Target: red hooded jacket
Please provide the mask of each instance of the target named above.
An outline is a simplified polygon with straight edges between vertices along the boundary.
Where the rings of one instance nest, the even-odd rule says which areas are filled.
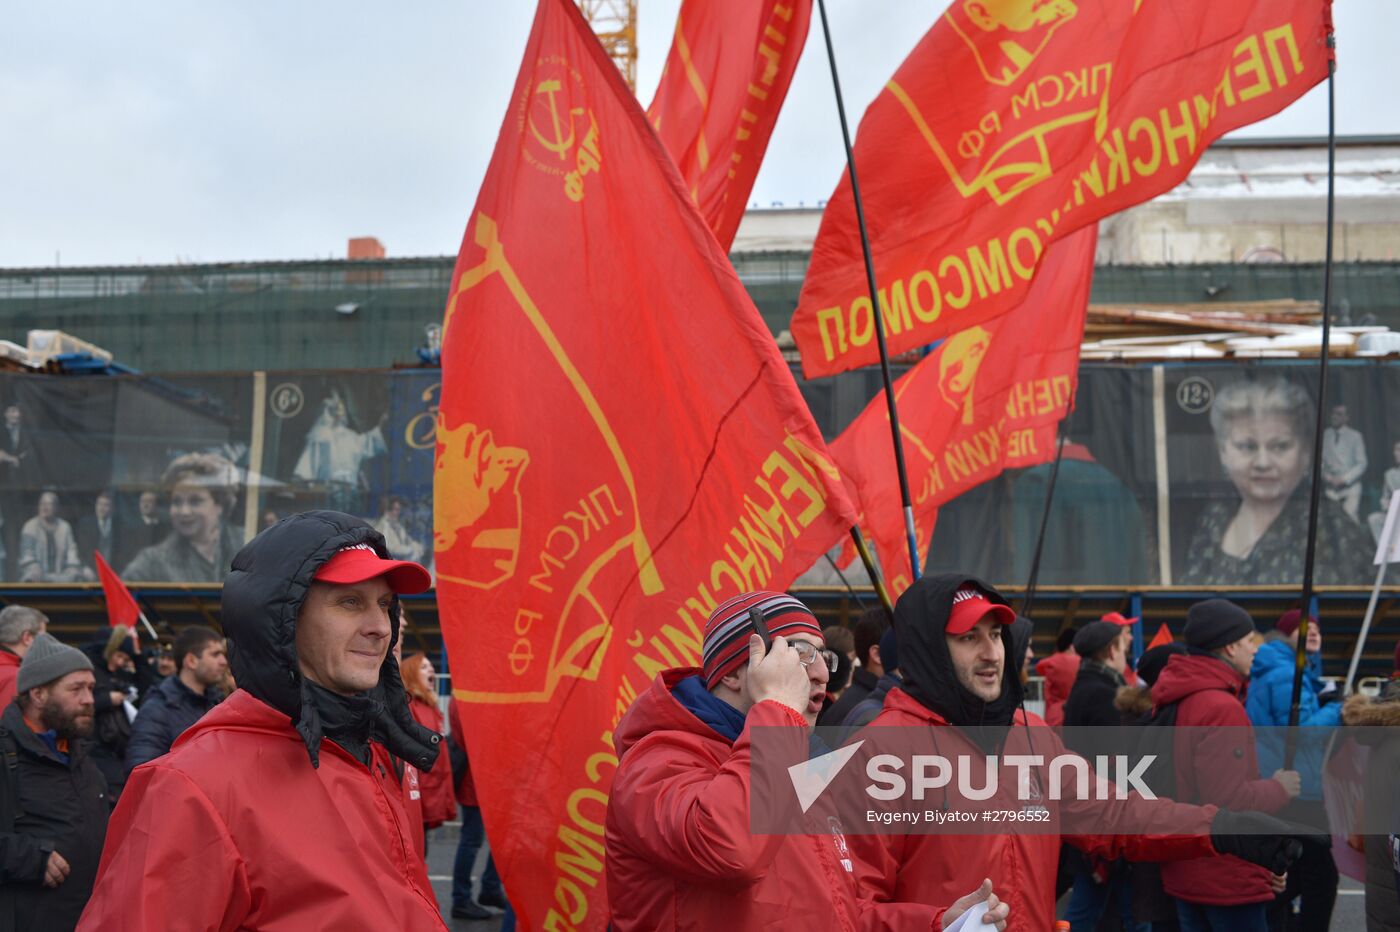
[[[0,649],[0,712],[15,698],[17,690],[17,679],[19,668],[22,658],[8,650]]]
[[[1203,726],[1211,731],[1177,732],[1179,740],[1190,740],[1193,747],[1176,746],[1177,797],[1213,804],[1236,811],[1254,810],[1275,814],[1288,803],[1287,791],[1274,779],[1259,779],[1254,736],[1242,701],[1247,680],[1226,663],[1210,656],[1182,655],[1171,657],[1152,689],[1153,704],[1158,708],[1177,701],[1176,727]],[[1166,893],[1188,902],[1210,905],[1240,905],[1274,900],[1268,870],[1233,856],[1214,855],[1162,866],[1162,879]],[[1192,767],[1193,758],[1210,762],[1206,766]]]
[[[828,930],[938,930],[943,909],[898,904],[878,905],[858,902],[855,878],[840,835],[753,835],[750,830],[750,739],[753,726],[791,726],[805,743],[807,723],[798,713],[774,701],[759,702],[749,710],[742,733],[732,744],[678,701],[671,691],[682,679],[702,673],[698,668],[664,671],[625,713],[614,734],[619,761],[606,818],[606,879],[612,927],[616,932],[690,930],[743,932],[787,926],[809,932]],[[963,896],[978,887],[974,882],[957,894]]]
[[[443,754],[441,762],[428,771],[417,773],[422,806],[422,821],[430,829],[456,818],[457,808],[451,770],[446,759],[447,754]],[[410,703],[410,711],[418,723],[440,734],[444,731],[443,717],[438,707],[412,696]]]
[[[862,893],[878,900],[929,904],[950,902],[991,878],[996,895],[1011,906],[1007,930],[1033,932],[1052,929],[1055,921],[1055,891],[1061,836],[1052,834],[922,835],[872,834],[851,837],[851,847],[856,853]],[[1175,828],[1187,827],[1191,834],[1107,834],[1066,836],[1078,849],[1107,859],[1156,860],[1191,858],[1213,852],[1209,828],[1216,811],[1214,806],[1186,806],[1167,800],[1146,800],[1136,796],[1123,800],[1044,799],[1045,807],[1058,807],[1059,819],[1084,819],[1110,833],[1118,826],[1131,823],[1137,832],[1154,823]],[[899,688],[887,694],[883,710],[870,727],[897,726],[924,728],[949,725],[947,721]],[[1033,735],[1028,749],[1047,758],[1066,752],[1055,733],[1030,716]],[[944,739],[938,753],[957,753],[957,738]]]
[[[329,739],[321,744],[319,769],[311,765],[305,744],[288,717],[240,689],[179,737],[169,754],[134,770],[110,822],[95,888],[78,928],[163,931],[171,917],[178,917],[182,928],[214,930],[399,929],[445,929],[424,865],[416,849],[388,752],[372,742],[373,764],[369,769]],[[397,876],[401,883],[375,882]]]
[[[1044,678],[1045,718],[1046,723],[1052,726],[1064,725],[1064,705],[1067,700],[1076,678],[1081,659],[1073,650],[1066,650],[1036,662],[1035,672]]]

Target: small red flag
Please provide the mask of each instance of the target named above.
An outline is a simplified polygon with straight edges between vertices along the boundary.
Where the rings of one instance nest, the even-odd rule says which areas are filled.
[[[1149,643],[1147,649],[1151,649],[1173,643],[1174,639],[1172,634],[1167,625],[1163,622]]]
[[[99,552],[93,551],[107,606],[110,626],[126,625],[135,634],[137,624],[141,616],[141,611],[133,595]]]

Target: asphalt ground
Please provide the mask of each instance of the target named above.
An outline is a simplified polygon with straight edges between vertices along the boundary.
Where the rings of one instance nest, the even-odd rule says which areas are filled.
[[[457,823],[449,823],[429,833],[428,868],[431,882],[445,921],[454,932],[498,932],[501,922],[499,917],[480,921],[454,920],[450,918],[451,896],[451,877],[458,836]],[[1344,876],[1341,882],[1329,932],[1360,932],[1365,929],[1364,896],[1361,884]],[[485,851],[479,856],[473,875],[478,882],[485,863]]]

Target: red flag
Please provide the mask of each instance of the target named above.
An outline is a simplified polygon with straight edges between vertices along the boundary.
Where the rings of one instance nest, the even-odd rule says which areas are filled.
[[[524,928],[604,928],[602,827],[615,762],[611,734],[618,717],[661,668],[697,664],[707,613],[720,601],[751,588],[782,588],[824,553],[854,521],[837,472],[773,339],[621,77],[570,0],[541,0],[504,126],[464,238],[446,311],[435,483],[435,553],[440,607],[477,788],[498,867]]]
[[[766,148],[807,37],[812,0],[685,0],[679,13],[673,43],[659,85],[647,114],[681,173],[686,187],[725,250],[732,244]]]
[[[1224,133],[1276,113],[1327,75],[1329,0],[1124,2],[999,0],[954,0],[864,114],[855,149],[890,351],[896,354],[988,321],[1021,302],[1050,241],[1172,188],[1184,179],[1205,147]],[[825,211],[791,329],[809,378],[877,362],[873,314],[848,180],[844,175]]]
[[[1054,459],[1056,426],[1071,408],[1077,381],[1078,358],[1092,277],[1097,230],[1091,225],[1052,246],[1024,302],[1008,314],[953,335],[895,383],[920,552],[926,553],[939,506],[1009,468],[1031,466]],[[885,398],[878,394],[830,448],[844,475],[854,487],[894,595],[910,584],[909,562]]]
[[[1147,646],[1147,650],[1173,643],[1174,639],[1172,634],[1167,625],[1162,623],[1156,633]]]
[[[117,574],[105,560],[99,551],[94,551],[94,558],[103,590],[111,626],[125,625],[130,628],[134,638],[137,624],[141,616],[141,611],[134,597]]]

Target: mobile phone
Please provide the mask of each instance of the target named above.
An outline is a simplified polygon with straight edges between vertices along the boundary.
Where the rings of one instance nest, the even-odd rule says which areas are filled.
[[[765,652],[771,650],[772,642],[772,638],[768,627],[762,613],[756,606],[749,610],[750,617],[756,631],[762,640]]]

